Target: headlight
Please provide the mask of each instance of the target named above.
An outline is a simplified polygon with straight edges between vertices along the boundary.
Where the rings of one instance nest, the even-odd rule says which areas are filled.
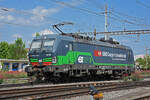
[[[55,57],[52,58],[52,63],[56,63],[57,62],[57,58]]]

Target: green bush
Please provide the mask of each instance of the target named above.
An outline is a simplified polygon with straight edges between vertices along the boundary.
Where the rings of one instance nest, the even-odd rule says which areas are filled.
[[[124,82],[125,81],[128,81],[129,80],[129,76],[125,76],[127,77],[123,77]]]
[[[139,81],[144,79],[143,75],[141,73],[137,72],[133,73],[132,72],[131,76],[124,76],[122,79],[125,81]]]
[[[0,79],[0,84],[2,84],[4,80],[2,79]]]
[[[144,76],[150,76],[150,70],[146,70],[144,71],[140,71],[140,73]]]
[[[132,81],[140,81],[140,78],[136,77],[137,76],[133,76],[131,77]]]
[[[144,79],[144,77],[139,73],[133,73],[131,76],[132,81],[139,81]]]

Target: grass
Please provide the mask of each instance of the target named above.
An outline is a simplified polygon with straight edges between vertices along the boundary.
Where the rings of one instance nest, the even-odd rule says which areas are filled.
[[[26,72],[12,71],[0,71],[0,84],[4,83],[2,84],[15,83],[22,83],[27,81],[28,80],[23,80],[19,78],[27,78],[28,77]]]
[[[139,72],[134,72],[136,73],[132,73],[131,76],[124,76],[123,79],[125,81],[140,81],[144,79],[144,76]]]
[[[23,79],[16,78],[12,79],[5,79],[3,80],[3,84],[12,84],[23,83],[27,83],[29,81],[27,79]]]
[[[143,76],[150,76],[150,70],[144,70],[140,71],[137,72],[141,73]]]

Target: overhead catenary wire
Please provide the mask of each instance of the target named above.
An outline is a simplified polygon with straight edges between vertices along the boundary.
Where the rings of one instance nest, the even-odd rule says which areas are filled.
[[[33,13],[28,11],[18,10],[4,7],[0,7],[0,11],[1,10],[8,12],[14,12],[20,14],[29,15],[33,15],[40,16],[45,18],[54,19],[52,20],[63,21],[60,19],[52,17],[42,16],[38,14]]]
[[[94,11],[91,11],[92,10],[86,9],[86,8],[80,8],[75,6],[76,6],[69,3],[63,2],[62,1],[58,1],[58,0],[51,0],[52,2],[46,0],[42,0],[43,1],[47,2],[47,3],[52,3],[53,2],[53,3],[61,5],[62,6],[68,7],[77,10],[83,13],[92,14],[92,15],[95,15],[100,17],[104,17],[104,12],[101,13],[98,13]],[[89,29],[88,27],[87,29]],[[40,0],[41,1],[41,0]],[[82,25],[83,26],[83,25]]]
[[[109,16],[109,18],[110,18],[117,21],[126,23],[131,24],[137,26],[150,27],[150,25],[142,24],[136,23],[125,19],[117,18],[114,16]],[[112,15],[114,15],[113,13]]]
[[[4,11],[1,13],[6,12],[12,12],[17,13],[21,15],[30,15],[31,16],[32,15],[46,18],[47,19],[52,19],[57,21],[60,22],[60,21],[63,22],[62,20],[57,18],[45,16],[41,16],[39,15],[28,11],[18,10],[11,8],[4,7],[0,7],[0,11]],[[27,24],[23,24],[12,22],[4,21],[0,21],[0,23],[5,24],[11,25],[22,26],[36,27],[37,27],[39,26],[35,24],[31,25]],[[46,23],[51,23],[47,21]],[[64,22],[65,22],[65,21],[64,20]]]
[[[109,16],[107,16],[113,19],[113,20],[117,20],[122,22],[134,25],[134,23],[137,27],[138,26],[150,27],[150,25],[145,24],[141,24],[141,21],[140,24],[136,22],[139,22],[139,20],[145,21],[145,19],[144,18],[140,18],[126,14],[115,10],[111,8],[108,9],[109,11],[113,16],[113,17]],[[97,5],[97,3],[94,3],[93,0],[86,0],[88,1],[95,5],[96,7],[102,9],[100,10],[104,10],[104,8],[100,6]],[[114,18],[116,17],[117,15],[117,18]],[[122,17],[124,18],[121,18]]]
[[[99,9],[104,10],[104,7],[96,2],[93,2],[97,0],[86,0],[90,3],[91,3]],[[115,13],[117,13],[123,16],[124,18],[124,16],[134,19],[132,20],[137,20],[134,18],[137,18],[133,16],[133,17],[126,14],[123,14],[119,12],[115,11]],[[113,13],[114,15],[114,9],[110,8],[108,8],[108,9],[110,13],[109,12],[108,17],[110,17],[112,16],[109,16]],[[109,20],[109,27],[112,28],[113,27],[114,29],[114,25],[112,25],[111,21],[110,23],[111,19],[111,18]],[[122,20],[120,21],[125,24],[126,22]],[[115,18],[113,18],[113,20],[118,20]],[[119,28],[123,28],[121,27],[119,26]],[[118,16],[117,15],[117,17],[118,17]],[[120,17],[119,18],[120,20]],[[131,25],[132,25],[132,24],[131,23]],[[124,27],[124,29],[125,29],[125,28]],[[111,29],[110,28],[110,30],[111,30]]]
[[[53,2],[46,0],[38,0],[42,2],[43,2],[43,1],[47,3],[47,5],[50,5],[51,3],[56,4],[62,6],[61,10],[63,7],[68,7],[73,9],[78,10],[81,12],[89,14],[92,14],[98,16],[103,17],[103,12],[100,16],[99,13],[91,11],[87,9],[82,8],[84,9],[75,6],[74,4],[68,3],[66,5],[66,2],[62,2],[57,0],[51,1]],[[81,30],[79,31],[86,29],[86,30],[90,28],[86,25],[90,25],[86,22],[88,21],[86,21],[81,23],[79,22],[75,22],[74,28],[76,26],[78,26],[79,27],[80,25],[80,29],[77,30]],[[77,1],[80,5],[81,4],[83,3],[81,2],[85,0],[79,0]],[[75,16],[78,17],[80,18],[80,16]],[[83,25],[84,22],[84,27]],[[82,29],[81,28],[82,26]]]
[[[83,12],[90,13],[88,14],[93,14],[99,16],[104,16],[104,15],[103,11],[102,13],[99,13],[89,10],[90,9],[80,8],[68,3],[56,0],[51,0],[52,2],[65,6],[78,10],[82,11]],[[51,1],[47,1],[45,2],[49,2]]]
[[[114,16],[108,16],[112,19],[115,20],[126,23],[131,24],[137,26],[150,27],[150,25],[140,23],[134,22],[136,21],[131,21],[126,19],[122,19],[122,18],[112,13],[110,14]]]
[[[104,6],[102,7],[103,6],[96,3],[98,2],[93,2],[96,0],[86,0],[96,6],[99,10],[99,7],[102,11],[105,10]]]
[[[104,13],[103,15],[104,11],[103,13],[99,13],[92,11],[88,9],[76,7],[75,6],[65,2],[63,2],[56,0],[50,0],[52,1],[59,4],[69,7],[71,7],[71,8],[79,10],[85,12],[99,16],[104,16]],[[126,20],[122,20],[122,19],[118,17],[117,19],[116,16],[107,16],[110,18],[117,21],[126,23],[139,26],[149,27],[149,25],[142,24],[138,24],[135,22],[130,21],[125,19]],[[10,11],[11,12],[15,12],[21,14],[35,15],[40,16],[38,14],[34,14],[30,12],[25,11],[21,11],[13,9],[10,10],[4,7],[0,7],[4,9],[2,10]],[[63,21],[61,20],[56,18],[44,16],[41,16],[45,18],[49,18],[59,21]],[[113,14],[111,10],[112,15],[114,15],[114,12]],[[49,2],[48,0],[47,2]]]
[[[131,20],[136,21],[140,20],[144,21],[145,19],[144,18],[140,18],[133,16],[123,13],[117,11],[111,10],[111,12],[115,12],[114,13],[119,15],[123,17],[126,17]]]
[[[142,2],[138,0],[136,0],[136,4],[137,3],[141,5],[146,8],[150,9],[150,6],[149,6]]]
[[[115,10],[111,8],[108,8],[108,10],[112,13],[118,14],[119,15],[123,17],[127,17],[127,18],[135,21],[140,20],[144,20],[144,18],[140,18],[126,14]],[[96,7],[102,9],[100,10],[104,10],[104,7],[101,7],[103,6],[96,3],[92,2],[96,0],[86,0],[88,1],[95,5]]]
[[[58,4],[72,8],[78,10],[89,13],[89,14],[93,14],[99,16],[104,16],[104,12],[100,13],[95,12],[88,9],[76,7],[75,6],[68,3],[56,0],[50,0]],[[117,18],[113,16],[114,17],[110,16],[107,16],[110,18],[117,21],[126,23],[138,26],[150,27],[150,25],[142,24],[141,24],[134,22],[130,21],[127,19],[124,20],[120,19]],[[48,0],[47,2],[49,2]]]
[[[20,26],[28,26],[26,25],[20,24],[9,22],[4,21],[0,21],[0,23],[5,24],[13,25]]]

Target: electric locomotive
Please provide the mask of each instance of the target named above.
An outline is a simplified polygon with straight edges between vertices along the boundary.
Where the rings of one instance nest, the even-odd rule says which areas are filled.
[[[77,35],[69,34],[48,34],[50,35],[46,35],[35,37],[32,41],[31,46],[28,54],[30,65],[24,70],[29,74],[27,75],[31,76],[36,74],[37,79],[44,80],[56,81],[56,79],[59,80],[66,80],[73,77],[86,77],[94,78],[94,77],[99,75],[110,76],[116,77],[121,76],[124,74],[130,74],[133,70],[134,72],[134,58],[133,53],[130,47],[122,45],[112,40],[106,41],[102,39],[100,40],[94,39],[87,37]]]

